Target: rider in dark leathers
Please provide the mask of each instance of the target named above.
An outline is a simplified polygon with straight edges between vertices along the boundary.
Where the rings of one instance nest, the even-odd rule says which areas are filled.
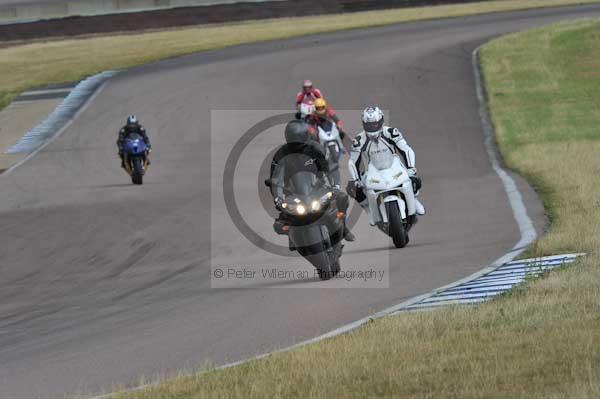
[[[150,141],[145,129],[139,122],[135,115],[130,115],[127,119],[126,125],[121,128],[118,134],[117,146],[118,148],[118,154],[122,162],[121,167],[125,168],[123,153],[123,144],[125,139],[131,134],[135,133],[141,136],[149,150],[151,150],[151,146]]]
[[[330,174],[335,171],[330,170],[330,165],[321,146],[315,141],[309,139],[308,130],[309,126],[304,121],[298,120],[293,120],[286,125],[285,133],[286,143],[275,154],[272,161],[270,177],[271,181],[271,190],[276,207],[279,211],[284,198],[284,193],[283,189],[294,174],[304,171],[311,172],[319,176],[325,175],[331,183]],[[349,205],[348,195],[339,190],[334,190],[335,201],[340,211],[346,213]],[[274,227],[276,232],[280,231],[280,227],[287,217],[283,211],[275,222]],[[354,241],[355,237],[344,222],[344,238],[348,241]]]

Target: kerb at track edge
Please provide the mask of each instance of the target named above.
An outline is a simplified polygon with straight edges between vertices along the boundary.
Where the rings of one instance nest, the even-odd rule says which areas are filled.
[[[26,156],[25,158],[13,165],[4,172],[3,171],[2,176],[6,176],[19,167],[25,163],[36,155],[43,149],[55,140],[65,131],[69,128],[72,124],[84,111],[88,109],[94,99],[101,93],[108,82],[107,80],[96,89],[95,89],[93,94],[85,100],[84,104],[80,108],[57,132],[53,134],[51,138],[44,143]]]

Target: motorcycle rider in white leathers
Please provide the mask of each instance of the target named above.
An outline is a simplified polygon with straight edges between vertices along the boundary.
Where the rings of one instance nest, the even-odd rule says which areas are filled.
[[[384,114],[377,106],[365,108],[362,115],[363,131],[356,136],[352,143],[350,151],[349,172],[351,180],[348,185],[348,194],[356,200],[363,208],[367,208],[367,201],[360,176],[364,173],[363,165],[367,165],[383,154],[398,154],[407,168],[413,184],[416,197],[421,187],[421,180],[417,175],[417,170],[415,166],[415,154],[398,129],[384,125]],[[421,203],[415,198],[416,211],[418,215],[425,215],[425,209]]]

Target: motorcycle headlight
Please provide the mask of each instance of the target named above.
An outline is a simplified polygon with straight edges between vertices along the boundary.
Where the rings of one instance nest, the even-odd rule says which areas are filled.
[[[296,213],[299,215],[304,215],[306,213],[306,209],[304,205],[303,204],[299,204],[296,208]]]
[[[321,203],[319,201],[315,200],[313,200],[311,204],[311,210],[314,212],[319,211],[321,208]]]
[[[304,215],[307,211],[306,207],[299,198],[286,198],[288,199],[284,202],[283,202],[281,206],[283,210],[289,213],[297,215]]]

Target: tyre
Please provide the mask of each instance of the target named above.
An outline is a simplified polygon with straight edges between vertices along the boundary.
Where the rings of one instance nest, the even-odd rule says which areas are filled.
[[[333,250],[329,253],[330,261],[331,266],[332,264],[331,271],[333,275],[334,276],[335,276],[340,272],[341,268],[340,262],[339,258],[341,257],[343,245],[339,243],[334,246]]]
[[[337,155],[331,148],[330,151],[329,150],[327,160],[330,164],[334,164],[337,163],[338,159]]]
[[[323,248],[323,252],[321,252],[310,255],[304,257],[316,268],[318,276],[322,280],[328,280],[334,277],[339,271],[339,265],[332,263],[329,255]]]
[[[332,246],[328,235],[325,236],[321,229],[327,230],[325,226],[311,226],[310,228],[301,230],[290,230],[289,235],[297,249],[300,254],[317,269],[318,276],[322,280],[329,280],[339,273],[340,268],[338,259],[340,254]]]
[[[132,175],[131,173],[132,183],[135,184],[139,185],[143,184],[143,177],[144,171],[141,157],[134,157],[132,160]]]
[[[386,209],[388,217],[389,227],[389,233],[392,238],[394,245],[398,248],[404,248],[408,244],[409,240],[408,234],[402,219],[400,211],[398,207],[398,203],[394,201],[386,202]]]
[[[337,145],[329,145],[327,151],[327,160],[332,164],[337,164],[340,158],[339,150]]]

